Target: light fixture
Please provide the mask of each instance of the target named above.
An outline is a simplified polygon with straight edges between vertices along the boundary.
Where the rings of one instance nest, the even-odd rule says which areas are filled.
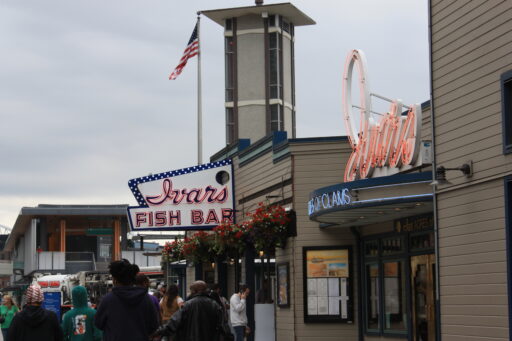
[[[440,166],[436,168],[436,176],[435,180],[430,184],[433,185],[448,185],[452,184],[451,182],[447,180],[446,175],[446,171],[457,170],[461,171],[466,178],[468,178],[472,177],[473,173],[473,162],[471,161],[467,161],[469,162],[463,164],[459,167],[452,168],[448,168],[443,166]]]
[[[215,262],[212,262],[211,264],[211,268],[214,269],[215,269]]]
[[[358,217],[361,219],[362,219],[366,218],[363,216]]]
[[[262,250],[260,251],[259,252],[259,257],[263,257],[264,255],[264,251]]]
[[[395,211],[399,211],[402,209],[400,207],[396,207],[395,210]]]

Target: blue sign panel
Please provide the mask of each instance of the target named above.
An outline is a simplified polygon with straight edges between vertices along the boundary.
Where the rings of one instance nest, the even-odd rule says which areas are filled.
[[[44,292],[44,295],[43,308],[47,309],[56,313],[59,321],[61,320],[61,292]]]

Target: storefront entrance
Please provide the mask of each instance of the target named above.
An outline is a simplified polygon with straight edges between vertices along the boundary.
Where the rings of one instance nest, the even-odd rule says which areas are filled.
[[[428,254],[426,255],[412,256],[410,261],[411,267],[411,281],[413,316],[413,341],[435,341],[435,264],[435,254]]]

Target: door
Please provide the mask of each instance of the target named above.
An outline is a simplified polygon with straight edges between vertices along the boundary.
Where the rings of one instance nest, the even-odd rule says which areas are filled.
[[[413,341],[436,341],[435,302],[435,258],[433,253],[428,255],[424,255],[411,257],[411,281],[413,306]]]

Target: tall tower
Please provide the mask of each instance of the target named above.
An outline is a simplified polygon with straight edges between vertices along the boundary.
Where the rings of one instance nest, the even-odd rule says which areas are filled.
[[[275,131],[286,131],[291,138],[295,137],[295,84],[294,61],[294,32],[296,26],[313,25],[314,21],[290,3],[263,5],[261,0],[254,6],[202,11],[205,16],[224,27],[225,45],[225,101],[226,123],[226,143],[230,144],[242,138],[249,139],[253,142]]]

